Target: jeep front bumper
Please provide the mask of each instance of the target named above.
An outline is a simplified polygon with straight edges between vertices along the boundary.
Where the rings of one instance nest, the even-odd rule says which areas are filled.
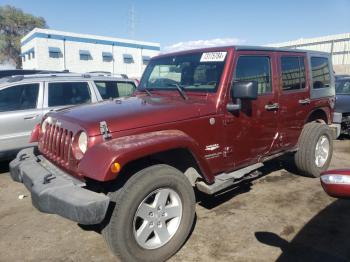
[[[79,180],[74,178],[56,167],[41,155],[35,155],[33,148],[29,148],[20,151],[15,159],[10,164],[10,173],[13,180],[18,182],[22,182],[31,193],[33,205],[42,212],[56,214],[79,223],[88,225],[101,223],[106,214],[110,199],[106,195],[97,193],[84,188],[85,183]]]

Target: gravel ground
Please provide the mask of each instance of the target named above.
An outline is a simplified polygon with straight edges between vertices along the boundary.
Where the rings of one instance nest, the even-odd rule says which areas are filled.
[[[333,199],[327,196],[323,191],[318,180],[299,176],[290,172],[278,160],[268,164],[263,170],[264,176],[249,184],[214,197],[198,194],[197,217],[193,232],[184,246],[170,261],[316,261],[350,261],[350,242],[347,238],[350,234],[350,201]],[[92,230],[81,228],[75,223],[54,215],[39,213],[31,204],[30,196],[22,184],[12,182],[8,173],[8,162],[0,163],[0,261],[119,261],[109,251],[100,234]],[[337,140],[335,146],[331,168],[350,167],[350,140]],[[22,194],[27,196],[22,200],[17,197]]]

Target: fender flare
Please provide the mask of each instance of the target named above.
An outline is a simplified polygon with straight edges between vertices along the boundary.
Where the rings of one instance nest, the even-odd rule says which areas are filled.
[[[306,124],[310,118],[312,114],[313,115],[316,111],[324,111],[322,112],[326,115],[328,122],[327,120],[326,124],[331,124],[332,122],[332,111],[327,107],[317,107],[315,108],[309,112],[306,118],[305,123]]]
[[[78,166],[78,172],[83,176],[99,181],[109,181],[115,179],[120,172],[117,174],[111,172],[110,168],[113,163],[117,162],[121,165],[121,171],[125,165],[135,160],[154,154],[159,153],[173,149],[185,148],[191,152],[205,180],[210,183],[213,179],[209,166],[206,160],[201,157],[199,145],[189,136],[183,132],[178,130],[162,130],[164,131],[159,131],[140,134],[121,137],[101,143],[88,149]]]

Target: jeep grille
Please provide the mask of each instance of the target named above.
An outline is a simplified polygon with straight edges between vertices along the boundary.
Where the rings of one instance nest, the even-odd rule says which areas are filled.
[[[42,142],[41,149],[46,156],[51,159],[64,165],[68,165],[70,159],[71,153],[71,148],[73,136],[73,132],[53,124],[49,124],[44,135]]]

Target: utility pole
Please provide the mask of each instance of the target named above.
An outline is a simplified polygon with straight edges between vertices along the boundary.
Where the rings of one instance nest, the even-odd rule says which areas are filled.
[[[128,23],[128,31],[129,31],[128,33],[130,38],[134,39],[135,37],[135,29],[136,25],[135,20],[135,9],[133,4],[129,12]]]
[[[63,55],[64,65],[64,71],[67,70],[66,65],[66,40],[64,37],[63,42],[63,51],[64,57]]]

